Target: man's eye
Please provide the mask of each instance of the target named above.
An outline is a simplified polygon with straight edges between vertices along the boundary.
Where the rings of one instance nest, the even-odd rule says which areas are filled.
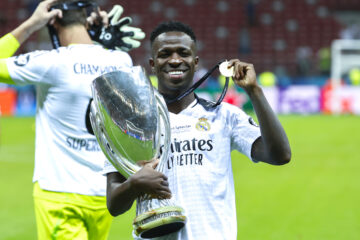
[[[188,52],[180,52],[180,56],[185,57],[191,56],[190,55],[190,53]]]
[[[158,58],[165,58],[169,56],[169,54],[165,53],[159,53],[158,56]]]

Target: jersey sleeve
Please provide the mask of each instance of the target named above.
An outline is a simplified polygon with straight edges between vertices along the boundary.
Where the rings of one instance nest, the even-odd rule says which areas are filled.
[[[45,51],[36,51],[30,53],[24,54],[6,59],[6,64],[9,75],[12,81],[17,85],[37,84],[41,83],[45,83],[51,79],[45,77],[46,73],[52,66],[53,59],[51,58],[51,54]]]
[[[261,136],[260,129],[252,118],[245,113],[241,110],[237,108],[231,116],[231,122],[230,120],[231,128],[231,150],[236,150],[246,155],[250,159],[255,162],[255,160],[251,156],[251,152],[252,146],[256,139]]]
[[[0,38],[0,59],[5,58],[11,57],[17,50],[19,48],[20,44],[16,38],[10,33],[9,33],[4,36]]]

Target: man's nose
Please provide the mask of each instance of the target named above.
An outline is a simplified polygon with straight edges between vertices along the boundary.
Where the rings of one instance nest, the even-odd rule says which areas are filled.
[[[174,65],[178,65],[182,63],[182,61],[181,57],[177,54],[173,54],[170,59],[169,62],[169,64]]]

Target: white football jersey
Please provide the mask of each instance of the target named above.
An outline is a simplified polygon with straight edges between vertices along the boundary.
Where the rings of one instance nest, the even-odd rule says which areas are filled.
[[[106,191],[106,179],[101,173],[105,157],[98,144],[95,136],[88,133],[85,122],[85,116],[89,101],[92,97],[91,84],[95,78],[105,73],[118,70],[123,67],[132,66],[132,60],[126,52],[107,50],[97,45],[77,44],[48,51],[37,51],[7,59],[7,67],[11,78],[18,85],[32,84],[36,85],[37,102],[36,119],[36,134],[35,165],[33,181],[38,181],[41,188],[45,190],[91,195],[104,196]]]
[[[231,150],[237,150],[251,159],[251,149],[254,142],[260,135],[260,130],[250,117],[237,107],[223,102],[217,108],[209,108],[209,102],[198,98],[195,102],[178,114],[170,113],[171,135],[170,155],[165,164],[165,173],[168,177],[169,185],[175,203],[184,208],[187,221],[185,228],[178,232],[158,239],[206,240],[213,239],[236,240],[237,231],[235,197],[231,158]],[[107,162],[104,169],[104,173],[117,171]]]

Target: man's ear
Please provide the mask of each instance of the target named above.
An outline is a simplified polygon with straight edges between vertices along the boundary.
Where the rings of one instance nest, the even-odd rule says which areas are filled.
[[[198,69],[198,65],[199,66],[198,64],[199,62],[199,58],[197,55],[195,58],[195,71],[199,70]]]
[[[151,57],[149,60],[149,64],[151,67],[153,73],[155,73],[154,65],[155,65],[154,61]]]

